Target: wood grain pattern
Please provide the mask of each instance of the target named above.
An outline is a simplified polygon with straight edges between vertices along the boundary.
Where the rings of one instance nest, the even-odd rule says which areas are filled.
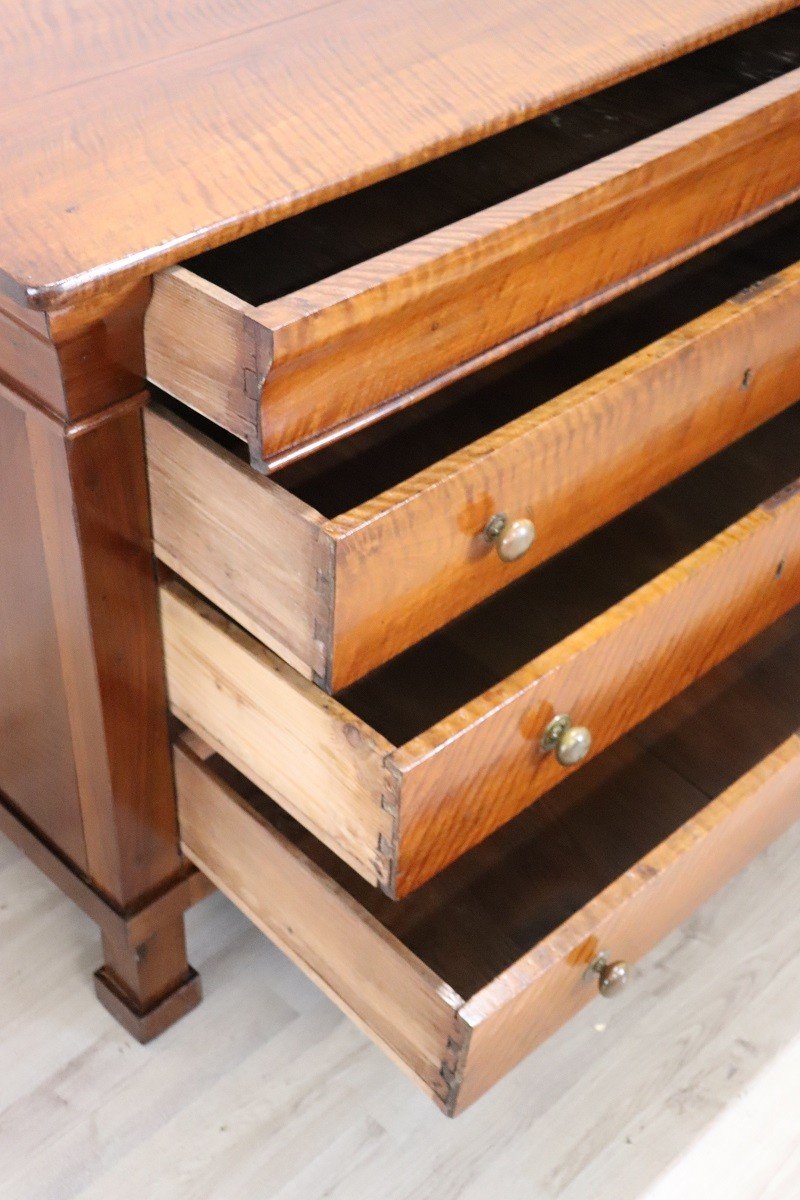
[[[299,671],[332,692],[340,690],[783,409],[800,395],[800,338],[796,329],[800,302],[800,266],[796,265],[686,324],[623,361],[330,521],[280,484],[249,471],[239,459],[160,407],[145,416],[154,534],[159,557]],[[538,533],[531,551],[515,564],[503,563],[482,535],[488,519],[498,512],[532,516]],[[532,399],[540,387],[535,363],[529,372]]]
[[[326,528],[335,542],[336,572],[332,687],[337,691],[541,563],[795,401],[800,393],[800,266],[796,266],[683,327],[627,359],[386,492],[331,521]],[[502,562],[482,534],[495,512],[533,518],[537,537],[529,553],[513,564]],[[531,396],[538,388],[535,370],[531,374]]]
[[[255,474],[231,454],[190,429],[185,423],[161,409],[144,413],[153,534],[159,558],[307,677],[324,680],[328,674],[327,660],[330,653],[333,583],[332,546],[323,531],[323,518],[269,480]]]
[[[800,109],[800,71],[796,71],[678,126],[456,224],[258,310],[273,340],[273,364],[265,381],[262,400],[263,456],[268,461],[285,449],[349,420],[504,343],[585,310],[657,271],[667,268],[800,194],[800,170],[793,152]]]
[[[111,293],[103,306],[88,306],[81,312],[66,310],[55,318],[45,313],[43,327],[30,320],[37,315],[8,302],[0,308],[0,374],[16,391],[48,409],[65,421],[79,421],[122,399],[126,399],[141,391],[144,374],[142,339],[143,316],[150,296],[150,285],[146,282]]]
[[[255,305],[263,305],[466,218],[728,101],[800,66],[800,13],[795,9],[568,103],[514,127],[293,216],[236,241],[192,257],[186,265],[201,276]]]
[[[596,983],[584,973],[599,951],[609,946],[612,955],[634,962],[707,899],[800,816],[800,738],[794,735],[560,928],[460,1009],[459,1020],[469,1031],[458,1065],[451,1103],[453,1115],[463,1110],[596,994]]]
[[[0,102],[0,134],[7,167],[0,185],[0,289],[0,375],[16,391],[10,441],[23,458],[8,474],[32,505],[6,506],[24,543],[1,587],[14,631],[24,623],[14,566],[21,560],[25,582],[46,583],[48,601],[31,606],[46,652],[36,687],[55,685],[36,714],[54,712],[65,783],[31,800],[53,840],[48,865],[68,867],[116,914],[102,928],[106,962],[97,977],[98,993],[135,1036],[149,1038],[199,999],[198,981],[188,965],[182,919],[187,876],[177,839],[141,421],[144,320],[153,269],[475,139],[790,6],[703,0],[700,12],[679,0],[666,16],[647,7],[632,22],[628,0],[591,0],[578,21],[547,0],[504,0],[490,15],[470,0],[416,0],[400,9],[348,0],[319,5],[237,0],[233,11],[159,15],[118,0],[100,14],[92,0],[77,14],[35,2],[33,13],[7,12],[5,62],[13,77]],[[261,779],[264,761],[302,815],[370,880],[395,891],[399,843],[415,825],[440,765],[438,744],[413,762],[341,705],[327,700],[178,587],[163,588],[174,706]],[[697,155],[687,164],[671,144],[668,180],[648,161],[617,159],[627,179],[584,175],[536,250],[535,263],[556,266],[563,231],[590,262],[602,230],[580,206],[593,190],[626,247],[640,243],[641,220],[667,207],[663,244],[614,267],[594,261],[586,295],[565,289],[536,318],[538,332],[703,246],[793,198],[796,162],[787,128],[796,117],[790,75],[729,106],[725,131],[703,126],[706,208],[690,211]],[[272,372],[280,387],[292,350],[280,310],[254,312],[205,287],[195,316],[180,274],[158,293],[153,361],[170,386],[207,393],[213,416],[238,423],[257,461],[274,438],[280,451],[373,403],[322,387],[329,336],[339,338],[337,318],[315,329],[306,363],[316,418],[267,415],[261,404],[263,379]],[[433,387],[436,372],[471,370],[480,357],[528,336],[529,314],[514,318],[520,274],[513,247],[498,248],[484,227],[477,238],[490,252],[464,279],[504,298],[500,322],[467,365],[446,292],[461,262],[447,258],[445,287],[432,286],[445,325],[433,330],[429,304],[407,312],[407,334],[436,334],[424,365],[386,385],[406,392]],[[318,655],[333,619],[328,592],[334,564],[326,529],[296,505],[297,530],[310,537],[323,604],[280,613],[274,637],[305,637],[303,656]],[[45,730],[15,727],[17,694],[3,708],[12,725],[7,815],[26,796],[15,780],[20,751],[47,744]],[[439,1095],[440,1026],[420,1033],[423,1067]],[[752,590],[773,544],[757,524],[743,574]],[[493,715],[474,730],[479,772],[502,724]],[[394,336],[397,294],[387,307],[386,364],[411,362]],[[18,655],[26,646],[12,635],[4,646],[10,679],[28,697]],[[301,600],[312,592],[301,549],[285,568]],[[785,597],[797,580],[788,554],[775,567],[776,589]],[[777,528],[798,499],[789,494],[761,510]],[[415,259],[401,281],[423,294],[426,264]],[[175,363],[165,351],[187,318],[191,329]],[[457,1070],[456,1043],[447,1035],[444,1082]],[[750,596],[736,636],[759,628]],[[412,798],[402,813],[397,790],[405,766]],[[23,303],[49,311],[42,321],[13,307]],[[328,686],[333,674],[318,656],[312,668]],[[427,1010],[434,1024],[442,1014],[439,991]],[[356,343],[340,366],[367,359]],[[771,598],[762,605],[764,621],[782,609]],[[370,331],[381,333],[381,313],[370,307]],[[269,521],[276,513],[266,500],[257,511]],[[735,644],[723,629],[717,653]],[[706,616],[716,637],[725,622]],[[592,228],[581,242],[582,212]],[[513,264],[504,292],[503,261]],[[453,855],[469,843],[456,835]]]
[[[342,436],[372,410],[372,419],[418,400],[450,373],[474,370],[490,356],[505,353],[686,258],[797,197],[800,179],[793,148],[800,107],[800,71],[794,71],[687,121],[458,222],[256,309],[181,268],[157,287],[157,308],[147,319],[148,359],[151,379],[249,442],[267,462],[283,461],[287,450],[326,436]]]
[[[2,473],[2,546],[0,676],[3,697],[0,772],[3,805],[2,820],[41,867],[99,921],[107,959],[97,984],[101,997],[134,1036],[146,1041],[200,1000],[200,985],[186,958],[182,913],[190,900],[177,835],[141,425],[142,396],[124,400],[96,416],[67,424],[24,397],[0,386],[0,411],[8,460]],[[96,402],[103,404],[103,358],[99,359]],[[78,372],[83,381],[91,372],[91,353]]]
[[[473,912],[473,929],[458,927],[465,895],[421,898],[405,924],[358,897],[358,889],[325,874],[314,846],[303,849],[294,830],[280,833],[270,819],[271,809],[255,807],[219,778],[213,766],[178,748],[176,760],[182,835],[188,852],[225,892],[410,1073],[450,1116],[461,1112],[597,994],[596,979],[586,971],[601,949],[634,963],[800,816],[800,737],[791,736],[707,804],[695,786],[646,753],[621,745],[582,791],[595,820],[567,817],[565,827],[541,828],[538,847],[523,840],[516,857],[499,843],[484,859],[485,880],[477,868],[475,886],[485,899],[484,913]],[[554,859],[576,856],[580,862],[619,857],[628,868],[583,905],[572,900],[572,913],[519,957],[508,947],[513,962],[464,1000],[453,990],[451,971],[458,975],[461,956],[469,957],[471,939],[484,955],[503,929],[516,924],[505,907],[492,926],[492,904],[502,904],[503,888],[492,898],[497,874],[507,870],[535,903],[538,873],[550,837]],[[628,866],[619,841],[638,839],[613,824],[638,807],[640,825],[657,809],[692,812],[643,856]],[[426,912],[439,903],[433,926],[439,933],[433,953],[442,966],[432,971],[415,945]],[[586,838],[587,844],[559,843],[568,828]],[[622,804],[607,803],[617,788],[631,792]],[[567,868],[560,889],[568,896],[570,873]],[[723,702],[722,722],[732,714]],[[452,938],[441,936],[453,922]]]
[[[37,498],[58,628],[62,671],[69,698],[69,709],[86,832],[90,842],[90,872],[97,886],[123,903],[135,901],[180,869],[169,761],[157,608],[153,575],[140,405],[118,411],[78,437],[65,439],[59,426],[33,409],[26,418],[37,475]],[[104,469],[110,460],[117,464],[114,472]],[[119,623],[124,613],[123,639]]]
[[[281,801],[289,812],[296,813],[321,840],[334,844],[346,862],[375,883],[380,875],[379,848],[391,832],[391,817],[382,807],[383,757],[392,746],[334,700],[303,679],[278,658],[176,582],[161,586],[161,604],[169,698],[172,711],[226,758]]]
[[[498,685],[398,750],[391,759],[399,821],[396,893],[402,897],[554,785],[564,772],[552,755],[544,754],[538,744],[552,716],[565,712],[592,731],[594,752],[604,748],[799,602],[800,596],[800,489],[796,488],[762,506]]]
[[[262,382],[273,357],[269,332],[256,322],[253,307],[180,266],[153,279],[153,295],[144,324],[145,367],[148,380],[184,401],[245,442],[258,444],[258,405]]]
[[[63,854],[82,872],[88,868],[66,693],[61,671],[58,628],[49,584],[47,560],[38,518],[35,475],[25,415],[0,392],[0,523],[5,536],[0,537],[0,723],[0,790],[25,810],[33,826],[61,847]]]
[[[497,684],[397,749],[338,702],[331,700],[176,582],[161,588],[170,702],[177,715],[361,872],[396,897],[407,895],[534,801],[563,778],[564,769],[539,747],[543,732],[555,713],[566,712],[593,731],[593,753],[604,748],[800,602],[800,489],[795,485],[743,518]]]
[[[193,755],[178,744],[175,755],[181,837],[185,852],[249,917],[345,1009],[440,1104],[447,1094],[440,1069],[447,1053],[448,1040],[455,1031],[455,1012],[463,1001],[329,878],[311,863]]]
[[[402,7],[341,0],[323,6],[271,4],[266,10],[243,0],[221,12],[171,9],[169,16],[117,0],[112,6],[89,5],[72,25],[63,6],[39,22],[10,5],[5,12],[5,72],[12,82],[0,111],[0,135],[6,165],[0,196],[0,280],[7,291],[41,308],[105,288],[110,281],[143,276],[186,255],[475,139],[790,7],[788,1],[678,0],[670,7],[592,0],[577,14],[550,0],[502,0],[489,11],[472,0],[416,0]]]

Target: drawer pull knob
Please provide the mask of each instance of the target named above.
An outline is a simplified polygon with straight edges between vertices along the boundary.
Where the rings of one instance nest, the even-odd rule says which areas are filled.
[[[535,527],[532,521],[526,518],[510,519],[504,514],[495,514],[486,525],[483,535],[494,545],[500,559],[505,562],[513,562],[522,557],[530,548],[535,538]]]
[[[598,976],[598,989],[601,995],[611,999],[625,988],[629,977],[629,971],[627,963],[622,960],[608,962],[608,956],[602,952],[593,962],[590,969]]]
[[[558,762],[565,767],[573,766],[582,761],[588,754],[592,744],[592,734],[586,726],[574,725],[568,714],[560,714],[552,719],[544,733],[541,744],[544,751],[554,751]]]

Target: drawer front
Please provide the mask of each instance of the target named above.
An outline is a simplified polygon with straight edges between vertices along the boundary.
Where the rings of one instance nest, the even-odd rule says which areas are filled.
[[[404,745],[393,746],[340,703],[327,696],[174,582],[161,587],[168,689],[173,712],[367,877],[398,898],[410,893],[563,779],[565,768],[542,745],[542,736],[554,715],[565,713],[592,732],[594,753],[607,746],[800,602],[800,488],[795,487],[769,501],[493,688]]]
[[[800,72],[794,71],[672,128],[461,221],[260,307],[248,305],[182,269],[158,277],[145,329],[148,378],[249,442],[255,460],[272,465],[415,401],[450,378],[470,370],[687,258],[800,195],[800,169],[795,142],[800,103]]]
[[[460,1112],[588,1002],[596,992],[595,978],[586,969],[604,950],[612,958],[634,963],[800,817],[800,738],[794,736],[725,792],[523,959],[465,1004],[458,1019],[466,1028],[461,1054],[454,1065],[456,1092],[451,1101],[455,1113]]]
[[[601,951],[633,963],[800,816],[800,739],[793,736],[513,964],[471,997],[461,997],[445,979],[430,969],[353,897],[188,751],[176,749],[176,771],[182,846],[187,856],[389,1053],[450,1116],[459,1113],[597,994],[596,978],[587,969]]]
[[[735,524],[494,688],[398,750],[390,760],[399,819],[395,888],[399,896],[413,890],[557,783],[564,773],[554,754],[542,749],[542,737],[555,715],[565,714],[592,733],[592,753],[605,748],[800,602],[800,484],[794,485]]]
[[[712,310],[618,364],[360,506],[330,521],[163,411],[145,414],[155,544],[160,557],[262,641],[327,690],[340,690],[779,412],[800,396],[800,264]],[[483,533],[491,518],[498,513],[533,520],[537,536],[527,553],[514,562],[503,561]]]
[[[338,690],[422,638],[769,419],[800,397],[800,264],[698,318],[636,354],[331,523],[335,547],[333,686]],[[504,562],[483,533],[494,515],[533,520],[536,536],[528,552],[514,562]],[[536,392],[535,370],[531,377],[531,400]]]

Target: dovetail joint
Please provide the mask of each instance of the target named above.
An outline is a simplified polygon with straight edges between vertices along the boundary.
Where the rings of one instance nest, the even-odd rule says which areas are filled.
[[[315,656],[314,671],[315,681],[326,691],[331,692],[333,677],[333,630],[335,595],[335,578],[336,560],[332,544],[320,536],[316,548],[316,562],[314,575],[315,609],[313,623],[313,643]]]
[[[269,474],[269,467],[264,458],[264,438],[262,396],[273,360],[274,352],[271,334],[252,319],[248,312],[242,312],[244,339],[248,354],[243,367],[243,389],[251,410],[250,432],[248,438],[250,466],[261,474]]]
[[[377,849],[376,870],[379,884],[387,894],[394,895],[396,880],[399,822],[399,808],[396,802],[384,792],[380,798],[380,809],[389,816],[390,820],[388,835],[384,832],[379,832]]]
[[[383,832],[379,833],[376,860],[376,873],[378,882],[381,888],[390,895],[394,893],[396,868],[396,846]]]
[[[326,600],[330,600],[333,593],[333,580],[329,572],[321,568],[316,568],[316,589],[324,596]]]
[[[452,1115],[463,1076],[462,1069],[462,1056],[465,1044],[463,1038],[451,1036],[448,1039],[444,1056],[440,1068],[440,1075],[443,1086],[436,1091],[444,1105],[446,1113]]]

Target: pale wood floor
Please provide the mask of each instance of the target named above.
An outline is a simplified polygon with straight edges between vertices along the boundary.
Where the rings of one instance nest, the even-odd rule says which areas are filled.
[[[4,1200],[208,1200],[219,1197],[291,1200],[531,1200],[561,1196],[569,1200],[796,1200],[800,1193],[800,828],[795,829],[641,964],[627,995],[595,1004],[464,1116],[450,1123],[292,966],[221,897],[210,897],[189,916],[192,961],[202,972],[207,997],[201,1007],[149,1047],[138,1047],[94,1002],[89,979],[99,954],[93,927],[32,867],[0,838],[0,1197]]]

